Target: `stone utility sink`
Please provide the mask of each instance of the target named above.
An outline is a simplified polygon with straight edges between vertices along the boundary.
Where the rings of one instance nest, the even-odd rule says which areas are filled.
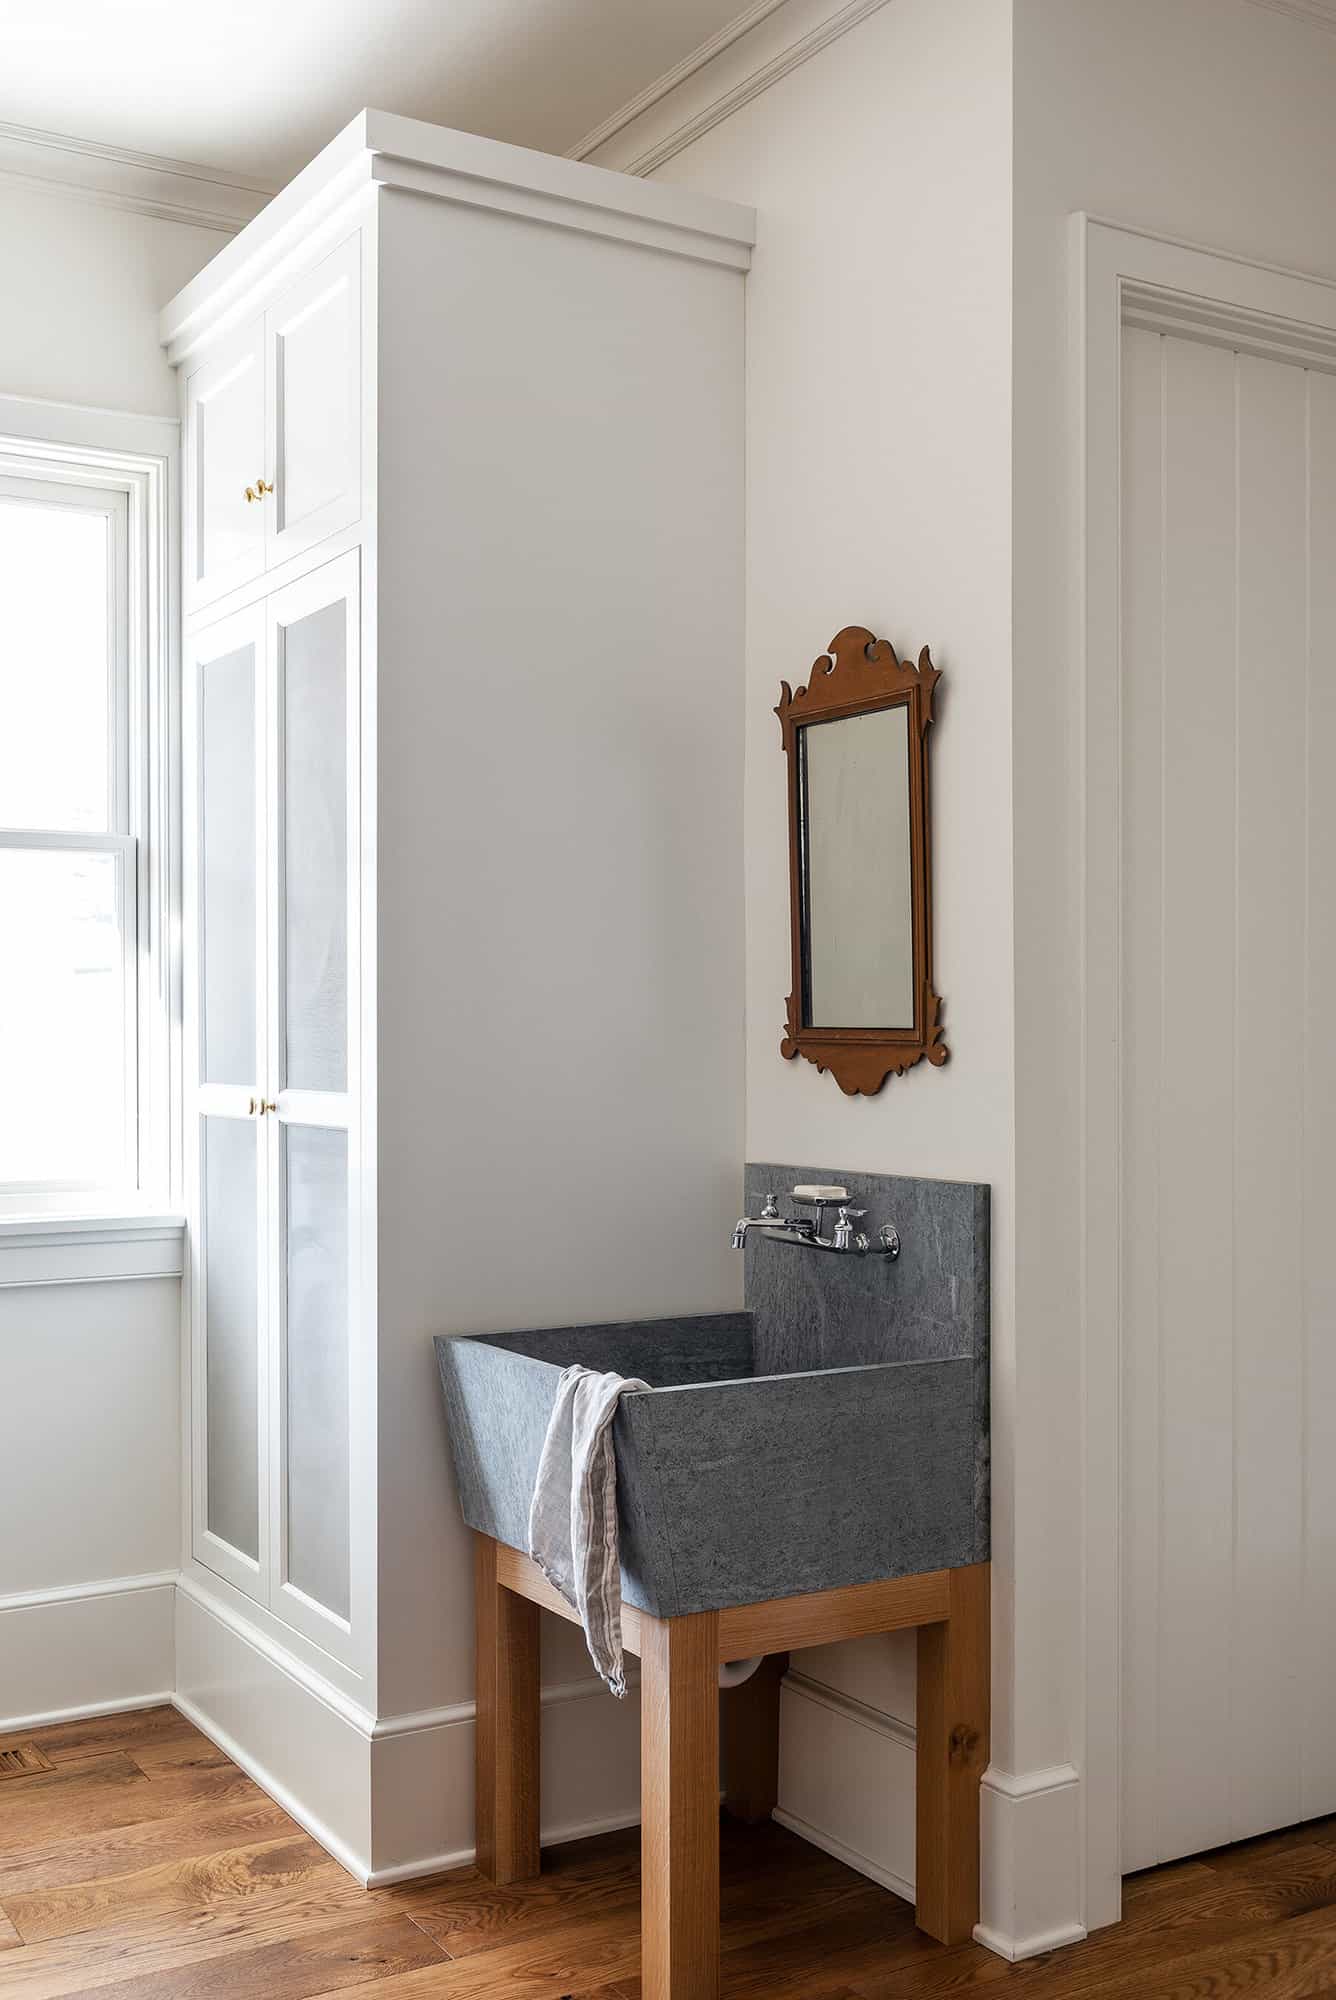
[[[753,1234],[746,1248],[746,1312],[443,1338],[436,1341],[464,1518],[473,1529],[523,1552],[538,1461],[561,1371],[572,1362],[645,1380],[650,1388],[623,1397],[614,1427],[625,1602],[660,1619],[988,1561],[988,1189],[975,1185],[756,1166],[747,1175],[747,1212],[756,1214],[767,1193],[805,1179],[838,1179],[876,1224],[893,1220],[903,1242],[899,1260],[839,1257]]]

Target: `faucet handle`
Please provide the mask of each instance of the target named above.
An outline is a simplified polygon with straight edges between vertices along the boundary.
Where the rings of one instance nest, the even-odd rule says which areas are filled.
[[[838,1210],[838,1218],[841,1222],[864,1218],[868,1211],[862,1208],[847,1206],[840,1206]]]
[[[764,1204],[760,1212],[761,1218],[766,1220],[779,1219],[780,1213],[777,1203],[777,1198],[774,1191],[769,1191],[766,1196]]]

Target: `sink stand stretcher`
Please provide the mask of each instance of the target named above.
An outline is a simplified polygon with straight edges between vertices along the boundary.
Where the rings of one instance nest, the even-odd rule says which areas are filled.
[[[623,1646],[641,1662],[642,1986],[644,2000],[715,2000],[719,1992],[719,1663],[917,1627],[916,1923],[946,1945],[966,1941],[979,1917],[979,1783],[989,1755],[989,1567],[986,1563],[663,1619],[623,1606]],[[575,1621],[575,1614],[526,1556],[484,1534],[475,1536],[477,1638],[476,1812],[478,1869],[501,1885],[539,1874],[539,1609]]]

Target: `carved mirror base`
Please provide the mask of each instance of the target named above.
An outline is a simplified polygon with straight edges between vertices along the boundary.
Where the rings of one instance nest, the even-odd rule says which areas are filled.
[[[847,1095],[877,1095],[890,1075],[900,1075],[925,1058],[938,1068],[948,1060],[949,1050],[942,1037],[939,997],[929,991],[926,996],[925,1036],[910,1034],[901,1047],[879,1032],[863,1043],[854,1039],[855,1031],[800,1031],[795,1035],[792,1025],[795,1005],[789,1000],[789,1028],[780,1044],[781,1056],[790,1060],[800,1056],[815,1064],[820,1072],[829,1072]]]

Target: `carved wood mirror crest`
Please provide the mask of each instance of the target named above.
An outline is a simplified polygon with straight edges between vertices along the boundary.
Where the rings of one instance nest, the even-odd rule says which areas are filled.
[[[870,1094],[924,1058],[939,1067],[949,1056],[940,1025],[941,1005],[932,985],[930,826],[927,740],[938,673],[925,646],[916,664],[898,659],[892,646],[860,626],[843,628],[813,665],[808,684],[793,691],[785,681],[777,708],[788,767],[792,982],[782,1056],[802,1056],[833,1075],[846,1094]]]

